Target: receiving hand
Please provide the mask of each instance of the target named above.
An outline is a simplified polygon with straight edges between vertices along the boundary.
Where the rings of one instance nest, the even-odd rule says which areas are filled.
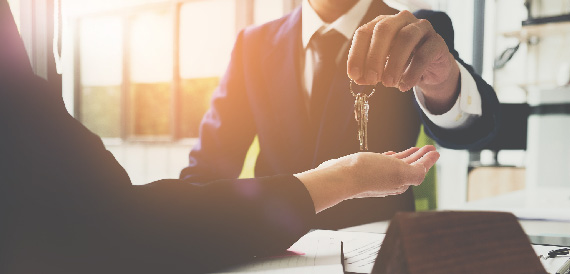
[[[438,34],[427,20],[417,18],[411,13],[407,11],[402,11],[395,15],[381,15],[356,30],[349,53],[347,65],[347,75],[358,84],[365,85],[374,85],[380,82],[387,87],[395,87],[405,92],[415,86],[419,86],[426,97],[426,106],[435,114],[439,114],[449,110],[457,98],[459,81],[459,68],[442,37]]]
[[[400,194],[406,191],[410,186],[421,184],[427,172],[435,163],[439,157],[439,153],[435,151],[435,146],[425,146],[421,148],[411,148],[400,153],[389,152],[382,154],[367,152],[362,152],[327,161],[314,169],[294,175],[304,183],[312,197],[317,213],[344,200],[355,198],[376,197],[382,197]]]

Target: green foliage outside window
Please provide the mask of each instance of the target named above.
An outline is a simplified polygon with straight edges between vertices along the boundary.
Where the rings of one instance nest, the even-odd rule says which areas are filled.
[[[171,87],[170,83],[138,83],[131,85],[131,102],[130,132],[132,136],[168,136],[170,133],[171,99]]]
[[[83,86],[81,92],[81,97],[80,114],[83,124],[90,130],[102,137],[112,138],[116,138],[120,137],[120,106],[121,86]]]
[[[413,187],[416,207],[416,211],[420,211],[433,210],[437,209],[437,189],[436,170],[436,166],[433,166],[428,172],[424,180],[421,185]],[[435,141],[428,136],[424,131],[423,125],[422,127],[416,144],[419,147],[427,145],[436,145]]]
[[[187,138],[195,138],[199,136],[199,126],[203,116],[210,106],[211,95],[219,84],[220,78],[218,77],[208,77],[206,78],[182,79],[180,85],[181,91],[180,114],[180,122],[179,126],[182,137]]]

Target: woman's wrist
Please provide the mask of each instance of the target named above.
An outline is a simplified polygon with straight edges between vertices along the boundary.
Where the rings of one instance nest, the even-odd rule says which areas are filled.
[[[332,172],[326,168],[318,168],[293,175],[296,177],[304,184],[313,200],[316,213],[333,206],[345,200],[356,196],[356,193],[350,193],[356,189],[350,185],[351,179],[343,179],[344,175],[339,172]]]

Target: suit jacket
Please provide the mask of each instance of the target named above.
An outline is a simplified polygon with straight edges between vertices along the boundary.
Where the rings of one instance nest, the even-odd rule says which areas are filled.
[[[205,181],[223,178],[236,178],[241,172],[245,155],[255,135],[259,137],[260,151],[255,168],[255,176],[282,174],[292,174],[314,168],[326,160],[358,152],[357,127],[353,112],[354,99],[349,92],[349,79],[344,65],[339,66],[327,97],[321,121],[318,125],[310,125],[302,93],[298,61],[302,50],[301,39],[301,7],[282,18],[257,27],[247,28],[238,35],[228,69],[213,97],[210,109],[202,119],[199,142],[189,154],[189,165],[181,173],[180,177],[192,181]],[[427,133],[441,145],[450,148],[476,148],[488,142],[496,133],[498,126],[498,101],[492,88],[466,64],[460,58],[454,48],[452,23],[445,13],[424,10],[414,13],[417,17],[429,20],[436,30],[444,39],[455,58],[469,70],[476,82],[482,98],[483,116],[469,128],[458,130],[447,130],[435,126],[419,109],[412,92],[402,93],[392,88],[383,87],[369,100],[370,106],[368,128],[369,150],[375,152],[400,151],[415,145],[422,121]],[[413,194],[409,191],[398,197],[347,201],[342,205],[325,211],[318,216],[317,227],[334,228],[390,218],[396,210],[414,210]],[[373,1],[362,23],[368,22],[380,14],[397,13],[380,1]],[[318,131],[316,138],[310,132],[316,127]]]
[[[132,186],[126,172],[105,148],[100,138],[88,130],[66,112],[60,93],[49,90],[47,82],[35,76],[6,1],[0,0],[0,111],[0,274],[21,273],[199,273],[215,271],[232,264],[251,259],[255,255],[263,255],[285,250],[308,231],[315,214],[311,197],[301,182],[291,175],[266,177],[244,180],[223,180],[201,184],[196,184],[175,180],[164,180],[141,186]]]

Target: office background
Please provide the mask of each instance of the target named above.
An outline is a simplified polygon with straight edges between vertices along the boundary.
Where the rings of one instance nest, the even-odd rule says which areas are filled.
[[[45,1],[9,0],[36,72],[60,87],[69,112],[92,130],[102,136],[107,147],[127,170],[134,184],[142,184],[163,178],[176,178],[187,162],[187,154],[197,139],[199,120],[208,107],[210,97],[226,67],[235,37],[240,30],[249,25],[260,24],[278,18],[294,9],[301,0],[51,0]],[[447,12],[454,23],[456,48],[465,61],[472,64],[495,89],[502,103],[526,103],[530,92],[568,85],[570,74],[570,51],[568,47],[570,28],[568,20],[530,28],[521,26],[521,22],[533,18],[564,16],[570,13],[570,1],[566,0],[407,0],[387,1],[407,9],[430,8]],[[526,171],[529,160],[526,148],[499,151],[454,151],[441,149],[442,156],[437,166],[437,192],[433,196],[439,208],[451,208],[476,200],[526,189]],[[256,154],[255,141],[244,166],[243,177],[251,177]],[[570,149],[563,146],[559,155],[570,155]],[[56,44],[50,39],[55,36]]]

